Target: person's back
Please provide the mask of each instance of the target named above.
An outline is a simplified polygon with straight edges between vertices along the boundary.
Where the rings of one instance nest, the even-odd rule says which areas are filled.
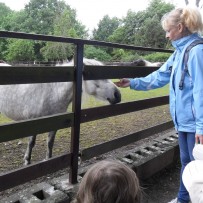
[[[92,166],[86,173],[82,179],[79,188],[78,192],[75,199],[72,203],[140,203],[141,193],[139,182],[135,172],[123,163],[116,161],[108,161],[104,160],[97,163]]]

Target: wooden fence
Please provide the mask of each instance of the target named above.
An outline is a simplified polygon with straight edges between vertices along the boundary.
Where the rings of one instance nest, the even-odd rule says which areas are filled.
[[[76,48],[75,57],[75,67],[37,67],[28,66],[29,68],[19,66],[15,68],[11,67],[0,67],[0,85],[13,84],[40,83],[74,81],[74,95],[72,113],[63,113],[55,115],[43,117],[36,119],[15,122],[8,124],[0,125],[0,142],[5,142],[25,137],[27,137],[32,134],[37,134],[65,128],[71,127],[71,140],[70,153],[65,154],[52,158],[48,160],[10,171],[0,175],[0,191],[19,185],[47,174],[52,173],[64,168],[70,167],[69,179],[70,183],[76,183],[78,172],[78,157],[80,156],[82,160],[86,160],[145,138],[155,133],[171,128],[173,125],[171,121],[134,133],[80,151],[79,147],[80,127],[81,123],[123,114],[137,111],[162,105],[168,104],[168,96],[166,96],[138,101],[127,102],[109,106],[104,106],[86,109],[81,109],[82,74],[85,80],[98,79],[114,79],[126,77],[138,77],[145,76],[158,68],[157,67],[115,66],[108,65],[103,67],[83,66],[84,45],[89,45],[111,47],[139,51],[161,52],[172,53],[172,50],[159,49],[153,48],[133,46],[86,40],[52,36],[39,35],[23,33],[0,31],[0,38],[11,38],[58,42],[74,44]]]

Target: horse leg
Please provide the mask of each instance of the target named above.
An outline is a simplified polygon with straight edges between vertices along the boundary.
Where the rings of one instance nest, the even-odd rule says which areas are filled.
[[[31,156],[32,150],[35,145],[36,139],[36,135],[32,136],[29,138],[29,140],[26,152],[25,151],[24,159],[25,163],[24,161],[24,165],[29,165],[31,162]]]
[[[50,133],[49,131],[47,142],[47,148],[46,159],[48,159],[52,157],[52,152],[54,143],[55,137],[57,131],[51,131]]]

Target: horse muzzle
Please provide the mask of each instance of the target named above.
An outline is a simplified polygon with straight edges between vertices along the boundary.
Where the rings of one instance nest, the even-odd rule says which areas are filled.
[[[119,90],[115,90],[114,94],[114,98],[111,99],[109,98],[106,99],[108,100],[110,104],[115,104],[121,102],[121,94]]]

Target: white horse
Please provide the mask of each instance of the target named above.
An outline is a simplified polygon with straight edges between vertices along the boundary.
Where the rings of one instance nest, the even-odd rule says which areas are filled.
[[[48,83],[28,84],[6,85],[0,85],[0,112],[7,116],[9,118],[16,121],[24,120],[29,119],[60,113],[66,112],[69,105],[72,101],[73,97],[73,82],[60,82],[58,83]],[[101,100],[107,101],[111,104],[115,104],[121,101],[121,95],[119,90],[114,83],[110,80],[82,80],[82,90],[88,94],[93,96]],[[31,156],[32,150],[35,144],[37,134],[30,137],[27,148],[24,158],[24,164],[26,165],[30,164],[31,160]],[[52,150],[56,133],[56,131],[49,132],[47,143],[47,148],[46,159],[52,157]],[[104,65],[100,62],[92,59],[84,59],[83,61],[85,65]],[[61,66],[72,66],[73,64],[71,61],[70,63],[64,64]],[[0,63],[0,66],[8,65],[4,63]]]
[[[151,62],[144,59],[138,59],[136,60],[135,60],[131,62],[112,62],[114,63],[110,62],[106,62],[106,65],[111,65],[126,66],[152,66],[159,67],[164,64],[161,62]]]

